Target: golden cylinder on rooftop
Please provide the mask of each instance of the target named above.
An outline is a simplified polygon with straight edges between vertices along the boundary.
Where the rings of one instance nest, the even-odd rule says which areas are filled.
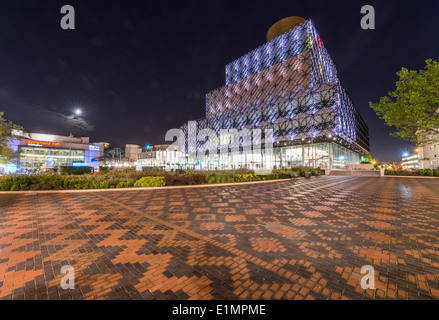
[[[297,26],[304,23],[307,20],[302,17],[296,16],[291,16],[293,17],[288,17],[281,20],[277,22],[271,27],[267,33],[267,42],[271,41],[281,35],[287,32]]]

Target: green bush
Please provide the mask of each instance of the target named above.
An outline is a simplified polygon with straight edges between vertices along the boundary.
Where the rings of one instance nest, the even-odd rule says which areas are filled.
[[[416,170],[390,170],[386,169],[385,171],[385,175],[404,176],[428,176],[432,177],[435,176],[439,177],[439,170],[424,169]]]
[[[235,181],[234,175],[226,172],[211,172],[213,173],[209,173],[206,178],[207,183],[211,184],[220,183],[230,183]]]
[[[275,171],[277,178],[278,179],[287,179],[291,178],[291,171],[289,170],[279,170]]]
[[[91,174],[93,170],[93,168],[91,167],[81,167],[65,166],[61,166],[60,169],[60,173],[64,175],[78,175]]]
[[[164,182],[164,177],[160,176],[150,176],[148,177],[143,177],[136,181],[134,184],[135,187],[162,187],[166,185],[165,180]]]
[[[0,177],[0,191],[37,190],[90,189],[123,188],[137,186],[153,187],[187,185],[196,185],[208,183],[226,183],[290,178],[290,172],[293,170],[303,176],[306,171],[310,171],[313,175],[321,169],[301,167],[297,167],[290,170],[288,169],[275,170],[266,176],[256,176],[252,170],[244,169],[231,170],[227,171],[193,172],[184,171],[180,170],[174,173],[164,171],[160,169],[152,169],[142,172],[127,172],[108,170],[110,171],[79,175],[69,174],[54,174],[22,175],[6,175]]]
[[[111,178],[107,180],[108,184],[110,188],[115,188],[120,182],[118,178]]]
[[[254,174],[237,174],[234,176],[234,180],[238,182],[244,182],[259,181],[260,179],[259,177]]]
[[[105,188],[103,189],[108,188],[109,188],[109,184],[108,181],[102,181],[99,186],[101,188]]]
[[[298,176],[303,177],[304,177],[306,172],[310,172],[312,176],[316,176],[316,173],[319,173],[320,175],[324,175],[324,170],[323,170],[319,168],[306,167],[302,166],[298,166],[290,169],[286,169],[274,170],[268,175],[266,177],[267,180],[280,179],[287,179],[291,178],[291,172],[295,172]]]

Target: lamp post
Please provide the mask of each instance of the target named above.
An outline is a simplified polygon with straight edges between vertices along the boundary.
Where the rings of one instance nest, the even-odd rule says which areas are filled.
[[[73,135],[71,132],[69,135],[69,154],[70,166],[72,166],[72,160],[71,147],[71,143],[73,136]]]

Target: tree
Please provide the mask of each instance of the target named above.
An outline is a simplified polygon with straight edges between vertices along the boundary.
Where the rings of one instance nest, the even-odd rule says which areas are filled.
[[[363,163],[372,163],[374,161],[373,157],[369,154],[361,154],[360,157],[360,162]]]
[[[17,153],[12,150],[9,146],[9,144],[13,138],[18,137],[14,134],[13,130],[17,130],[19,131],[24,129],[20,126],[15,124],[3,118],[4,112],[0,112],[0,163],[4,164],[10,162],[17,157]]]
[[[397,73],[399,80],[396,84],[396,90],[388,93],[388,96],[382,97],[378,103],[370,103],[371,108],[374,109],[378,116],[385,121],[387,125],[396,128],[396,132],[392,133],[391,135],[407,141],[414,142],[419,146],[423,146],[439,142],[439,63],[430,59],[426,61],[426,67],[418,72],[404,68]]]

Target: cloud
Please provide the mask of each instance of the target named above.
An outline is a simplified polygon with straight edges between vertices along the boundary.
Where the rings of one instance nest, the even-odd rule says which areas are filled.
[[[91,132],[95,129],[95,126],[88,121],[84,119],[57,111],[38,105],[25,102],[22,101],[11,93],[4,89],[0,89],[0,111],[5,111],[5,118],[24,127],[27,132],[47,133],[63,135],[68,135],[69,133],[78,134],[85,134]]]

